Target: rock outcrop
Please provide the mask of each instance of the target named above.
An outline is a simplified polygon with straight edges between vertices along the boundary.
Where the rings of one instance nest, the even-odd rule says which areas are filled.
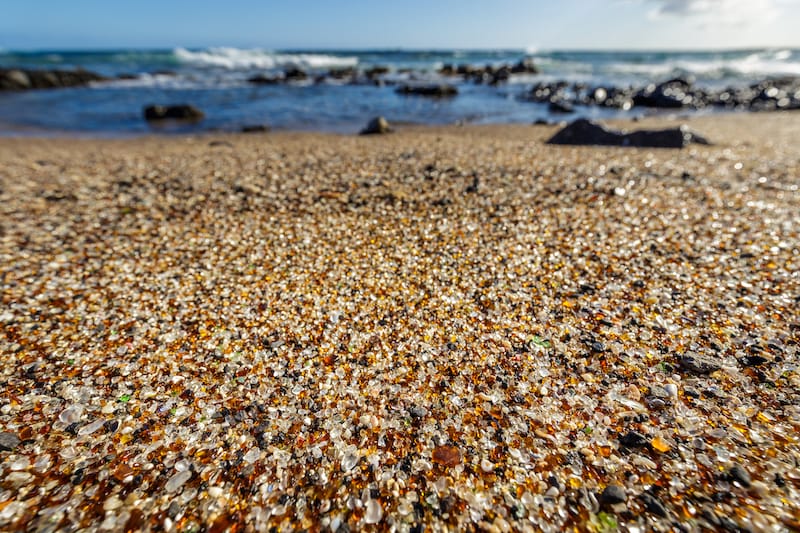
[[[400,94],[421,96],[439,98],[456,96],[458,93],[458,89],[454,86],[446,84],[440,84],[436,85],[403,85],[396,90]]]
[[[0,90],[22,90],[45,89],[61,88],[85,86],[92,82],[105,81],[109,78],[84,70],[44,70],[22,69],[0,69]]]
[[[644,147],[659,148],[682,148],[692,143],[710,145],[709,141],[684,126],[661,130],[641,130],[628,133],[610,130],[598,124],[585,119],[580,119],[571,123],[555,134],[547,143],[555,145],[590,145]]]

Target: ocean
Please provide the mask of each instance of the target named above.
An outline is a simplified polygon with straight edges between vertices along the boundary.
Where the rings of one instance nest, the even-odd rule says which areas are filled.
[[[539,120],[564,120],[564,113],[556,113],[546,103],[534,102],[525,97],[535,83],[562,81],[609,87],[637,87],[677,77],[689,78],[698,86],[713,89],[744,87],[768,78],[800,76],[800,49],[674,52],[503,50],[299,50],[278,51],[218,47],[204,49],[17,52],[0,49],[0,68],[86,69],[115,79],[85,87],[0,93],[0,134],[39,134],[138,135],[155,131],[142,117],[142,107],[151,104],[191,104],[201,109],[207,117],[197,124],[182,124],[156,130],[170,132],[203,131],[238,131],[244,126],[267,125],[273,129],[356,132],[371,118],[380,114],[395,123],[443,124],[464,123],[529,123]],[[515,64],[525,59],[533,60],[539,73],[513,75],[507,82],[493,85],[438,74],[444,65],[496,66]],[[398,83],[453,83],[459,90],[458,97],[434,99],[397,94]],[[353,83],[325,75],[333,69],[355,69],[362,72],[374,67],[386,67],[389,71],[378,77],[379,83]],[[606,118],[652,113],[646,109],[625,110],[599,106],[576,107],[569,117]],[[269,76],[295,68],[308,74],[305,80],[286,83],[256,85],[247,80],[257,75]]]

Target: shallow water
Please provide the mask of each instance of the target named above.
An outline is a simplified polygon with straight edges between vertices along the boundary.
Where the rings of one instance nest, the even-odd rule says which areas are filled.
[[[0,132],[15,134],[34,132],[63,132],[107,135],[147,133],[154,130],[142,119],[142,108],[149,104],[191,103],[206,112],[206,120],[194,125],[173,125],[156,131],[180,132],[221,130],[235,131],[246,125],[266,124],[277,129],[355,132],[371,117],[382,114],[391,121],[429,124],[476,123],[528,123],[539,119],[560,120],[565,116],[551,113],[546,104],[528,102],[522,97],[536,81],[568,80],[608,86],[636,86],[677,76],[692,77],[698,85],[710,87],[743,86],[770,76],[800,75],[800,50],[750,50],[730,52],[604,52],[497,50],[471,51],[447,50],[415,51],[389,50],[355,51],[273,51],[226,48],[191,50],[179,48],[171,50],[0,52],[0,67],[51,68],[84,68],[111,77],[134,75],[135,79],[116,80],[84,88],[0,94]],[[407,82],[443,82],[436,71],[445,64],[483,66],[515,63],[529,57],[542,70],[540,74],[514,76],[509,84],[493,87],[450,78],[445,80],[458,86],[460,93],[456,98],[435,100],[395,94],[395,84]],[[326,78],[317,80],[331,69],[353,67],[362,71],[374,66],[390,67],[383,86],[352,85]],[[252,75],[281,72],[288,68],[299,68],[309,73],[309,82],[258,87],[247,82]],[[579,108],[573,116],[600,118],[641,114],[641,109],[628,112],[595,108]]]

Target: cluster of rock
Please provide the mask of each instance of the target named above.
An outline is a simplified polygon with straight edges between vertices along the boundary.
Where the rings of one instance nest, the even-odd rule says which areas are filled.
[[[574,111],[575,106],[598,106],[626,110],[634,107],[664,109],[698,109],[710,107],[725,109],[760,111],[800,109],[800,78],[786,78],[770,79],[745,87],[714,90],[695,86],[690,79],[676,78],[657,84],[651,84],[640,88],[594,87],[581,83],[570,83],[563,81],[537,83],[524,97],[531,101],[549,104],[550,111],[568,113]]]
[[[396,91],[399,94],[421,96],[436,98],[443,98],[456,96],[458,94],[458,90],[455,86],[447,84],[434,84],[418,85],[406,84],[399,87]]]
[[[0,90],[21,90],[42,89],[61,88],[85,86],[92,82],[107,81],[106,77],[92,72],[80,69],[74,70],[50,70],[18,69],[0,69]]]
[[[331,69],[327,73],[315,75],[293,66],[281,73],[260,73],[248,78],[248,82],[259,85],[272,85],[297,82],[306,82],[323,83],[330,80],[357,85],[383,85],[396,83],[392,80],[384,77],[392,71],[387,66],[373,66],[362,70],[352,67]],[[466,64],[457,65],[446,64],[436,72],[440,75],[446,77],[460,77],[465,81],[495,85],[508,81],[513,75],[524,74],[536,74],[540,72],[531,59],[524,59],[516,63],[512,64],[478,66]],[[411,69],[399,69],[397,74],[409,74],[413,77],[418,74],[424,74]]]
[[[258,85],[274,85],[292,83],[303,83],[307,82],[322,83],[330,80],[338,82],[346,82],[353,85],[382,85],[390,83],[382,77],[391,72],[389,68],[384,66],[375,66],[362,70],[352,67],[345,67],[332,69],[323,74],[311,73],[296,67],[291,67],[279,73],[259,73],[248,78],[247,82]],[[398,73],[410,73],[412,70],[403,70]]]
[[[437,71],[441,75],[450,77],[459,76],[465,80],[480,84],[485,83],[492,85],[496,85],[508,81],[512,75],[519,74],[538,74],[539,70],[531,59],[527,58],[520,61],[514,64],[506,64],[498,66],[489,65],[483,66],[476,66],[465,64],[456,66],[449,64],[444,65]]]

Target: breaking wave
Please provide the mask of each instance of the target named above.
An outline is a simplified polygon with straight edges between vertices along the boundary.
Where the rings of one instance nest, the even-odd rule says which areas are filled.
[[[231,70],[252,69],[262,69],[297,68],[317,70],[334,68],[355,67],[358,63],[358,58],[354,56],[342,56],[322,54],[298,54],[276,53],[260,49],[243,49],[228,47],[218,47],[195,51],[182,48],[173,49],[173,53],[179,62],[202,67],[208,67],[223,68]]]

